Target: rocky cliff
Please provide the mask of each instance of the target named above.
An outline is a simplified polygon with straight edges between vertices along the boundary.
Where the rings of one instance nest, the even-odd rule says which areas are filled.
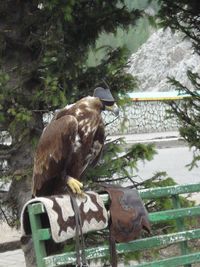
[[[183,84],[191,88],[192,86],[186,74],[188,68],[194,72],[200,73],[200,56],[195,53],[192,47],[191,42],[180,33],[172,33],[170,29],[165,30],[161,29],[152,34],[149,38],[146,43],[144,43],[136,53],[132,54],[130,61],[130,67],[129,72],[133,75],[137,77],[138,81],[138,91],[167,91],[174,90],[171,85],[167,82],[167,77],[174,77]]]

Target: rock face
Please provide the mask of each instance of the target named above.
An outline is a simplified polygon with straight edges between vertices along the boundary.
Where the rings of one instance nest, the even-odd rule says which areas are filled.
[[[131,56],[130,61],[130,67],[129,72],[133,75],[138,78],[138,91],[169,91],[174,89],[171,84],[167,83],[167,77],[173,77],[189,88],[193,88],[186,74],[188,68],[194,72],[200,73],[200,56],[194,52],[192,46],[191,41],[185,38],[181,33],[177,33],[173,34],[169,28],[165,30],[161,29],[152,34],[145,44],[142,45],[138,51]]]

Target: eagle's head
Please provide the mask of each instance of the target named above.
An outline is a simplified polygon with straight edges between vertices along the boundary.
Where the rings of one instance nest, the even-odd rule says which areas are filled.
[[[113,112],[117,117],[119,114],[119,109],[115,102],[115,101],[111,93],[109,88],[104,89],[103,87],[97,87],[94,91],[93,97],[94,96],[99,98],[103,105],[103,110],[107,110]]]

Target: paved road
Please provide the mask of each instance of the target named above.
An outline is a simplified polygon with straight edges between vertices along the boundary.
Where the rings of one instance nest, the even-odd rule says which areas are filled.
[[[196,168],[196,167],[189,171],[188,167],[185,166],[190,163],[192,161],[193,155],[192,151],[187,147],[183,146],[185,147],[180,146],[182,147],[172,147],[159,149],[157,150],[158,154],[154,156],[154,158],[152,161],[143,163],[144,162],[140,162],[138,166],[139,171],[137,173],[141,178],[141,179],[145,180],[149,178],[154,174],[159,171],[166,171],[170,177],[171,177],[179,184],[192,183],[196,183],[200,182],[200,166]]]
[[[6,253],[0,253],[0,267],[25,267],[25,264],[24,255],[21,249],[18,250],[5,252]]]
[[[200,167],[196,168],[189,172],[185,165],[191,162],[192,158],[192,152],[185,146],[177,142],[178,137],[177,133],[173,132],[167,134],[165,133],[149,135],[150,134],[131,136],[126,137],[131,143],[138,142],[155,142],[160,148],[158,149],[158,153],[151,162],[146,162],[145,166],[141,161],[138,166],[139,170],[138,175],[140,178],[137,179],[148,179],[154,174],[159,171],[165,171],[179,183],[181,184],[188,183],[193,183],[200,182]],[[0,267],[25,267],[25,264],[22,250],[16,250],[3,253],[0,253]],[[200,202],[199,193],[194,197]],[[1,233],[1,237],[3,236]]]

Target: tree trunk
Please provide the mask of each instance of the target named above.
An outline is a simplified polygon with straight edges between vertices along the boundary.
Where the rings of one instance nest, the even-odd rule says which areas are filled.
[[[5,119],[1,123],[0,130],[8,131],[12,139],[11,145],[0,147],[8,164],[7,173],[3,170],[1,176],[6,176],[7,174],[12,177],[11,185],[8,194],[3,200],[3,205],[7,205],[6,211],[10,222],[19,220],[21,211],[23,206],[31,197],[31,186],[33,158],[33,144],[32,140],[38,139],[43,127],[42,114],[31,111],[31,119],[26,121],[20,120],[17,113],[25,110],[34,110],[34,103],[32,98],[39,83],[37,75],[37,63],[41,47],[40,43],[33,38],[41,25],[33,22],[38,19],[36,13],[39,12],[37,5],[37,1],[25,1],[8,0],[0,2],[0,47],[1,59],[0,63],[1,67],[0,74],[6,74],[9,78],[7,82],[4,86],[0,85],[1,92],[4,97],[3,102],[3,110]],[[36,266],[31,239],[28,239],[22,242],[22,248],[25,254],[26,262],[27,267],[31,267]]]
[[[16,215],[18,219],[22,207],[27,200],[31,198],[31,182],[33,159],[33,139],[38,139],[43,127],[42,114],[32,112],[30,120],[24,121],[22,117],[17,117],[18,113],[25,108],[25,110],[33,109],[31,107],[35,89],[38,85],[35,71],[37,70],[38,52],[41,48],[40,45],[34,46],[33,36],[38,30],[39,25],[33,28],[33,20],[38,18],[33,16],[37,10],[37,1],[23,1],[9,0],[0,2],[0,37],[1,41],[0,45],[1,59],[1,73],[8,75],[9,79],[4,88],[0,88],[3,94],[6,96],[3,102],[5,120],[1,124],[1,130],[8,131],[12,139],[12,145],[3,147],[8,165],[8,175],[13,178],[8,195],[6,199],[7,203],[16,210]],[[5,172],[3,172],[2,176],[6,176]]]

